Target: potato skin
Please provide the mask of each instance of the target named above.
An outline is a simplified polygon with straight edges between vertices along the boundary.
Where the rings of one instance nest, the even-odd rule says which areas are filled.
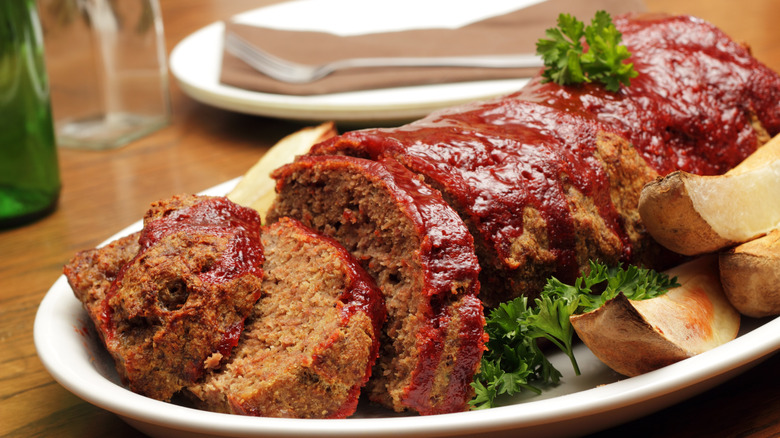
[[[706,255],[680,265],[663,272],[672,277],[676,277],[680,286],[671,289],[664,294],[650,299],[634,301],[628,299],[621,293],[596,310],[570,317],[570,321],[578,336],[597,358],[618,373],[628,376],[634,376],[648,372],[707,351],[733,339],[737,336],[740,323],[740,315],[729,302],[722,290],[718,270],[718,259],[716,255]]]
[[[720,254],[719,261],[721,280],[725,294],[734,307],[744,315],[752,317],[763,317],[775,315],[780,315],[780,229],[776,229],[767,235],[742,244]]]
[[[675,171],[664,177],[660,177],[644,186],[640,196],[638,209],[642,220],[648,232],[657,242],[672,251],[685,255],[698,255],[716,251],[736,243],[720,236],[701,216],[694,207],[687,189],[686,180],[697,176],[681,171]]]
[[[661,368],[692,356],[692,354],[674,344],[654,329],[621,292],[620,294],[594,311],[578,315],[572,316],[570,320],[578,336],[600,360],[613,370],[623,375],[631,377]]]

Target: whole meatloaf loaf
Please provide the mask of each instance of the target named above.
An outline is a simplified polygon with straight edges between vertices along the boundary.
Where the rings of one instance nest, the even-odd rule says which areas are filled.
[[[263,230],[262,239],[265,256],[262,295],[246,322],[245,328],[231,358],[222,368],[207,375],[202,382],[188,388],[199,407],[219,412],[274,417],[312,418],[343,418],[355,412],[361,388],[369,378],[378,353],[380,333],[385,314],[384,301],[374,282],[349,253],[335,241],[309,229],[293,219],[283,218]]]
[[[738,163],[770,137],[780,133],[780,77],[750,56],[749,50],[704,21],[689,17],[626,15],[615,19],[639,76],[616,92],[607,91],[601,84],[563,85],[544,82],[540,75],[515,94],[440,111],[398,128],[370,129],[349,132],[314,146],[309,155],[347,155],[375,160],[393,158],[421,176],[457,210],[473,235],[482,270],[480,296],[488,307],[519,295],[536,296],[550,274],[571,282],[595,258],[610,264],[625,262],[661,268],[669,258],[647,234],[636,210],[641,187],[658,175],[678,169],[704,174],[722,173]]]
[[[141,232],[100,248],[78,253],[63,270],[75,294],[83,303],[99,334],[115,362],[118,373],[131,390],[161,400],[168,400],[178,391],[200,379],[207,370],[219,366],[237,343],[245,320],[260,296],[264,257],[260,237],[260,219],[255,211],[239,206],[223,198],[178,196],[154,203],[144,217],[144,227]]]
[[[285,216],[298,218],[305,224],[333,237],[355,256],[375,279],[385,298],[387,315],[381,339],[380,355],[368,385],[370,399],[399,411],[410,409],[422,414],[446,413],[465,410],[474,392],[470,385],[479,366],[484,345],[482,305],[477,296],[479,267],[474,253],[473,240],[460,218],[443,200],[440,194],[392,159],[372,161],[357,158],[320,156],[302,158],[275,171],[272,176],[277,179],[277,197],[268,214],[268,222],[274,222]]]

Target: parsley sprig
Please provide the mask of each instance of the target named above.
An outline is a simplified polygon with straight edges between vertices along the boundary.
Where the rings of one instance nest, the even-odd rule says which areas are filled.
[[[545,64],[545,68],[542,74],[545,82],[551,81],[561,85],[589,82],[602,82],[609,91],[618,91],[621,85],[630,86],[630,79],[639,75],[631,63],[624,63],[631,55],[626,46],[621,44],[622,36],[613,23],[609,14],[604,11],[597,11],[589,26],[568,14],[560,14],[557,21],[558,27],[545,30],[548,39],[541,39],[536,43],[537,54],[541,56]],[[582,42],[583,36],[588,48],[587,53]]]
[[[553,277],[548,280],[533,308],[529,306],[525,296],[501,304],[491,312],[487,319],[486,331],[489,335],[488,348],[482,359],[481,368],[472,385],[475,389],[475,397],[470,403],[475,410],[493,407],[497,397],[503,394],[512,395],[526,390],[541,394],[541,386],[558,384],[562,375],[549,361],[537,344],[539,338],[547,339],[569,357],[576,375],[580,373],[573,351],[574,331],[569,319],[573,315],[595,310],[620,293],[633,300],[653,298],[678,285],[675,277],[671,279],[665,274],[631,265],[624,269],[620,266],[612,267],[591,260],[589,273],[576,279],[573,285],[566,284]]]

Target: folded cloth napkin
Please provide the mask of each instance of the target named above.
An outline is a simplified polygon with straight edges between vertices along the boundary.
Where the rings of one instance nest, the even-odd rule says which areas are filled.
[[[555,27],[559,12],[569,13],[588,23],[597,10],[605,10],[613,14],[645,10],[642,0],[548,0],[541,3],[455,29],[425,29],[346,36],[337,36],[330,33],[281,30],[230,22],[225,23],[226,32],[233,32],[247,41],[280,58],[306,64],[316,64],[340,59],[366,57],[465,56],[535,53],[535,44],[548,28]],[[339,71],[314,82],[302,84],[285,83],[266,76],[224,50],[220,79],[223,84],[254,91],[290,95],[310,95],[414,85],[482,80],[530,77],[539,72],[538,68],[502,68],[422,67],[370,68]]]

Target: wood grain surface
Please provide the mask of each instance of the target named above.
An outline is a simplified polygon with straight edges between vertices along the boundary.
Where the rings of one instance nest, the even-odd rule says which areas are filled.
[[[0,230],[0,437],[136,437],[143,436],[114,415],[84,402],[56,383],[39,362],[33,343],[33,321],[38,304],[60,274],[63,265],[76,251],[94,246],[121,229],[139,219],[151,201],[175,194],[197,192],[242,174],[277,140],[303,126],[297,123],[234,113],[202,105],[182,93],[172,79],[173,121],[170,126],[120,149],[100,152],[60,149],[63,188],[58,209],[49,217],[18,229]],[[593,435],[600,437],[646,436],[683,437],[703,436],[780,437],[780,355],[775,355],[751,370],[706,393],[633,422]],[[755,56],[775,70],[780,72],[780,3],[776,0],[646,0],[649,10],[693,14],[716,24],[737,40],[749,43]],[[272,2],[253,0],[161,0],[168,52],[192,31],[217,20],[226,19],[234,14]]]

